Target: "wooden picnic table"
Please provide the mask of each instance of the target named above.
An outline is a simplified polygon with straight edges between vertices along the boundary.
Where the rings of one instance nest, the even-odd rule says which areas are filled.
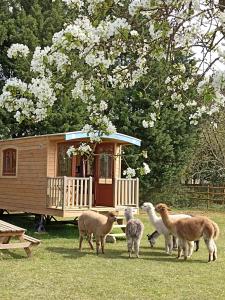
[[[19,227],[4,221],[0,220],[0,250],[10,249],[14,249],[23,248],[27,254],[28,257],[32,256],[31,255],[31,247],[40,243],[40,240],[37,239],[32,237],[25,234],[26,230],[26,229]],[[18,242],[11,242],[12,237],[18,238]]]

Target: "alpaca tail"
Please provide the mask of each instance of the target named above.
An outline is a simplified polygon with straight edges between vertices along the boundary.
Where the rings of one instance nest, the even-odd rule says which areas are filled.
[[[213,238],[216,240],[219,236],[220,231],[218,226],[215,222],[211,221],[214,228],[214,234]]]

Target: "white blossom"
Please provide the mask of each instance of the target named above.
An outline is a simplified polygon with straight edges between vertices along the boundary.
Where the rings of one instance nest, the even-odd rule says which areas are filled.
[[[148,128],[149,126],[148,122],[145,120],[144,121],[143,119],[142,124],[144,128]]]
[[[127,169],[123,171],[123,175],[127,177],[125,178],[130,178],[135,177],[136,173],[135,169],[128,167]]]
[[[101,100],[100,103],[99,107],[100,105],[100,111],[105,111],[108,107],[108,105],[105,101]]]
[[[29,53],[30,52],[28,47],[26,45],[20,44],[16,43],[18,44],[12,44],[10,48],[9,48],[7,52],[7,56],[10,58],[15,58],[19,56],[22,57],[27,57],[27,56]]]
[[[151,171],[151,170],[148,164],[144,162],[143,163],[143,167],[140,169],[141,175],[146,175],[150,173]]]
[[[86,143],[82,143],[78,146],[80,147],[75,148],[74,146],[69,147],[69,149],[67,150],[67,154],[70,158],[73,155],[82,155],[80,156],[86,155],[90,155],[88,154],[92,153],[92,148]]]
[[[138,36],[139,35],[137,31],[135,30],[131,30],[130,32],[131,36]]]

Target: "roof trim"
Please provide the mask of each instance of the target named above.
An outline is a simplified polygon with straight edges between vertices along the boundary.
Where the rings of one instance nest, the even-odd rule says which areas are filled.
[[[141,140],[124,134],[116,133],[112,133],[114,134],[106,135],[102,135],[102,138],[107,139],[120,140],[118,141],[124,142],[138,146],[142,145],[141,144]],[[65,133],[65,139],[66,141],[70,140],[86,138],[89,138],[89,135],[86,133],[81,131],[77,131],[75,132],[71,132]]]

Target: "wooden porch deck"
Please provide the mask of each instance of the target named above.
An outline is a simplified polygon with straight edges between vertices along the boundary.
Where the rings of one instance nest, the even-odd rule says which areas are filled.
[[[75,213],[78,217],[84,210],[92,210],[102,212],[106,212],[114,210],[121,211],[123,212],[125,207],[130,206],[135,207],[137,210],[139,206],[139,182],[138,178],[133,179],[129,179],[119,178],[114,179],[114,189],[113,193],[114,197],[114,203],[113,207],[105,206],[94,206],[93,183],[92,177],[85,178],[69,177],[63,176],[65,177],[49,177],[47,187],[47,199],[46,204],[47,208],[51,209],[60,210],[63,212],[63,216],[73,216]]]

